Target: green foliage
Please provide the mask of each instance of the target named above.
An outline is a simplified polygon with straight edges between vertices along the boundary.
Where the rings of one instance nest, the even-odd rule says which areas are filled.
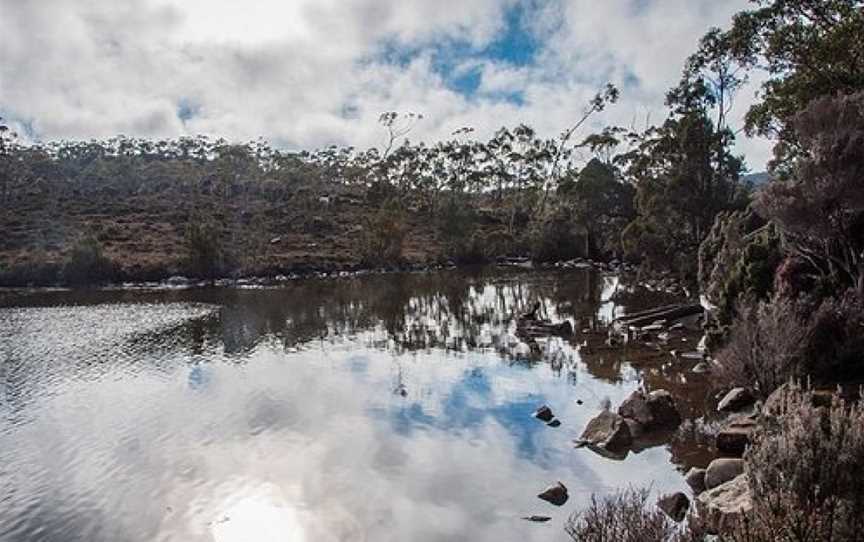
[[[662,125],[635,136],[636,148],[618,159],[626,167],[625,174],[636,187],[635,201],[637,216],[624,231],[625,245],[632,256],[639,258],[652,267],[672,268],[688,275],[695,275],[697,253],[700,245],[708,234],[718,213],[744,206],[738,183],[742,161],[731,154],[732,134],[727,130],[718,130],[708,116],[708,108],[713,101],[705,87],[697,83],[697,89],[684,85],[688,90],[681,102],[671,102],[676,112]],[[694,94],[703,97],[698,101]]]
[[[798,142],[806,155],[797,160],[787,181],[769,183],[760,193],[755,203],[759,212],[778,226],[783,235],[785,251],[808,264],[811,273],[832,286],[835,293],[850,287],[856,288],[864,295],[864,91],[853,95],[822,98],[814,101],[793,119]]]
[[[206,279],[213,279],[218,277],[226,271],[226,255],[224,251],[221,231],[218,225],[210,219],[194,217],[187,223],[185,235],[185,244],[187,252],[187,260],[186,264],[188,272],[193,276]]]
[[[364,227],[361,254],[362,264],[369,266],[398,265],[403,261],[403,247],[407,232],[406,218],[400,204],[395,200],[389,200],[371,217],[367,221]]]
[[[580,256],[587,257],[588,253],[584,246],[590,241],[584,230],[577,225],[574,219],[573,211],[568,205],[557,205],[546,216],[535,222],[530,232],[530,244],[532,258],[538,261],[568,260]]]
[[[708,34],[714,38],[705,42],[695,56],[704,57],[720,44],[727,58],[745,68],[765,70],[768,76],[761,86],[759,98],[746,114],[746,127],[749,132],[777,139],[774,166],[782,170],[789,165],[788,158],[801,152],[792,122],[795,116],[813,100],[825,96],[853,93],[864,89],[864,19],[864,4],[859,0],[753,0],[753,7],[734,16],[732,26],[726,33],[713,30]]]
[[[116,274],[115,266],[103,253],[102,248],[97,239],[89,234],[79,238],[71,248],[66,257],[62,272],[63,281],[68,284],[76,286],[98,284],[110,281]]]
[[[717,307],[715,314],[723,325],[728,325],[735,316],[737,303],[743,298],[751,302],[769,299],[773,291],[775,272],[782,258],[779,235],[774,225],[766,222],[750,209],[719,214],[710,233],[700,247],[699,258],[700,272],[699,277],[701,290],[710,302]]]

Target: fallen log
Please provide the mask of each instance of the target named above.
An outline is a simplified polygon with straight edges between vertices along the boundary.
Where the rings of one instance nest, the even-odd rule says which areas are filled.
[[[631,327],[642,327],[651,324],[660,320],[664,320],[666,324],[670,324],[676,320],[704,313],[704,308],[698,304],[677,304],[652,309],[622,316],[614,320],[615,325],[626,330]]]

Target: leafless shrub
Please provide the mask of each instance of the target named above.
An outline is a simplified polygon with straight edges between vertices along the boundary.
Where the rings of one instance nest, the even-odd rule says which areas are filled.
[[[740,307],[739,318],[733,326],[728,344],[718,354],[719,365],[715,375],[719,386],[755,386],[765,396],[792,378],[800,377],[807,337],[807,324],[798,313],[795,302],[787,299],[774,299],[773,301]]]
[[[741,386],[756,387],[764,397],[791,379],[807,378],[817,382],[830,382],[859,377],[864,371],[864,301],[852,290],[838,298],[827,298],[818,303],[801,299],[793,300],[776,296],[773,301],[742,305],[739,318],[733,326],[728,344],[718,354],[719,365],[715,381],[719,387]]]
[[[677,529],[659,509],[647,506],[650,493],[647,489],[635,489],[631,488],[603,498],[592,496],[591,504],[584,510],[573,514],[565,524],[565,530],[572,540],[580,542],[669,542],[675,539]]]

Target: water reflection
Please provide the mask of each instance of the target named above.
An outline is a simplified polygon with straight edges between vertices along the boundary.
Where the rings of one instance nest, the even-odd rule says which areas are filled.
[[[681,394],[686,418],[701,416],[707,399],[682,380],[697,378],[663,351],[606,346],[596,325],[622,310],[640,310],[637,297],[628,308],[615,303],[613,295],[624,287],[617,279],[586,272],[563,274],[440,273],[297,282],[274,289],[60,292],[0,297],[0,456],[0,540],[450,540],[563,540],[562,521],[594,493],[633,483],[652,484],[657,491],[684,488],[674,463],[700,463],[704,454],[685,440],[649,447],[617,463],[570,445],[605,399],[617,403],[640,384]],[[545,318],[572,321],[578,333],[571,340],[554,337],[520,338],[511,318],[537,300]],[[554,510],[535,495],[555,479],[570,487],[571,499],[564,508]],[[552,429],[529,416],[543,402],[552,406],[563,425]],[[554,517],[541,526],[519,519],[537,513]]]

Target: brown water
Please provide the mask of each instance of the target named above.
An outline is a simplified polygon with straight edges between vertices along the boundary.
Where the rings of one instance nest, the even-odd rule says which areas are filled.
[[[631,485],[651,485],[656,492],[684,489],[682,469],[705,461],[705,450],[687,439],[663,442],[615,462],[571,444],[606,399],[616,404],[643,382],[652,389],[664,387],[676,394],[687,418],[698,418],[708,406],[703,384],[683,364],[656,350],[604,349],[596,338],[579,333],[571,342],[549,337],[529,346],[517,338],[511,316],[541,298],[548,318],[573,320],[579,329],[628,309],[608,300],[624,287],[617,278],[586,271],[558,273],[449,272],[293,282],[277,288],[0,293],[0,541],[163,541],[495,540],[565,540],[563,522],[591,497]],[[570,488],[570,500],[560,509],[538,499],[535,494],[559,479]],[[552,429],[530,416],[544,402],[552,407],[563,425]],[[534,514],[553,516],[549,523],[537,524],[520,519]]]

